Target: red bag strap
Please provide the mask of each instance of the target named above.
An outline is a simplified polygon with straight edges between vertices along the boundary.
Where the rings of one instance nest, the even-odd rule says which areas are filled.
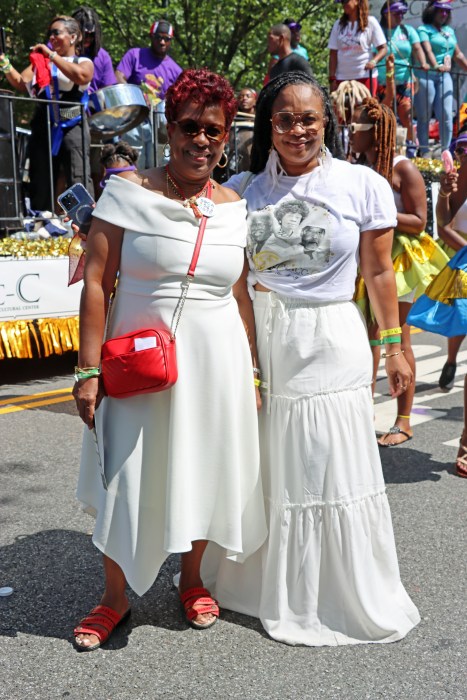
[[[193,279],[199,256],[204,234],[207,222],[207,218],[204,214],[200,222],[197,238],[192,258],[187,274],[187,275]],[[206,192],[207,198],[211,199],[212,189],[212,183],[209,179]]]

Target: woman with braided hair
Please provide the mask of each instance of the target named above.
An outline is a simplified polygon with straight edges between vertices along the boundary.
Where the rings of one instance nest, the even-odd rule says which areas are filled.
[[[373,98],[364,101],[354,116],[355,120],[350,129],[351,149],[359,155],[358,162],[369,166],[387,180],[392,187],[397,213],[397,222],[392,249],[392,257],[396,280],[400,325],[402,329],[402,351],[415,377],[415,359],[411,345],[410,330],[406,320],[414,299],[421,295],[426,287],[445,265],[448,259],[433,238],[424,232],[427,214],[427,205],[424,181],[418,169],[409,159],[401,155],[394,156],[396,147],[396,119],[391,109]],[[412,383],[405,392],[397,396],[397,415],[394,425],[378,441],[381,446],[388,447],[399,445],[411,439],[413,434],[410,422],[410,417],[416,385]],[[371,322],[369,330],[374,362],[374,384],[380,357],[380,344],[378,326]],[[357,287],[357,301],[364,299],[364,285],[360,283]]]
[[[263,483],[269,522],[269,541],[242,565],[216,564],[215,552],[209,552],[205,573],[210,581],[217,574],[216,595],[225,607],[258,617],[272,638],[289,644],[314,646],[396,641],[406,635],[420,619],[400,580],[391,519],[373,425],[371,352],[363,319],[352,299],[358,262],[364,272],[372,304],[381,327],[389,337],[398,323],[396,289],[390,254],[396,211],[390,187],[375,171],[341,160],[341,148],[329,95],[312,77],[293,71],[271,80],[258,97],[250,173],[233,176],[227,184],[246,198],[250,228],[268,212],[284,211],[284,203],[303,203],[299,227],[304,252],[297,252],[295,236],[289,250],[269,246],[274,231],[261,247],[261,265],[256,265],[257,254],[249,259],[263,397],[260,419],[260,443]],[[397,342],[388,346],[386,366],[392,395],[399,396],[412,383],[412,373]]]

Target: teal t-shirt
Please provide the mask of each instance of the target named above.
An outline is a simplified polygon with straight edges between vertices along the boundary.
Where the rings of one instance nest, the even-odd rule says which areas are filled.
[[[411,81],[411,72],[410,65],[412,62],[412,53],[413,45],[420,42],[419,36],[416,30],[410,25],[400,25],[391,33],[391,37],[389,40],[389,32],[385,29],[385,33],[388,39],[388,54],[394,54],[395,60],[395,64],[394,68],[395,72],[395,81],[397,85],[406,83]],[[378,65],[378,83],[386,85],[386,71],[385,58]]]
[[[440,30],[436,29],[433,25],[421,25],[418,29],[418,33],[421,42],[429,42],[438,64],[442,64],[446,54],[452,58],[457,44],[456,36],[454,31],[450,26],[445,26]]]

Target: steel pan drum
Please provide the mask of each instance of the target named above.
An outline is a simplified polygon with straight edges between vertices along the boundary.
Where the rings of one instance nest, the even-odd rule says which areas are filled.
[[[89,95],[89,125],[92,132],[100,138],[105,139],[125,133],[145,120],[148,116],[149,110],[142,91],[139,86],[128,84],[119,84],[105,87]]]

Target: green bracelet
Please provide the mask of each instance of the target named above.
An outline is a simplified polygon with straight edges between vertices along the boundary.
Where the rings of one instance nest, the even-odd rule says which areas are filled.
[[[401,335],[391,335],[393,336],[389,336],[385,337],[382,341],[382,344],[387,344],[400,343],[401,341]]]
[[[382,340],[380,339],[370,339],[370,346],[381,346],[382,344]]]
[[[79,381],[85,379],[97,377],[102,373],[99,367],[89,367],[83,368],[75,367],[75,373],[74,375],[75,381]]]

